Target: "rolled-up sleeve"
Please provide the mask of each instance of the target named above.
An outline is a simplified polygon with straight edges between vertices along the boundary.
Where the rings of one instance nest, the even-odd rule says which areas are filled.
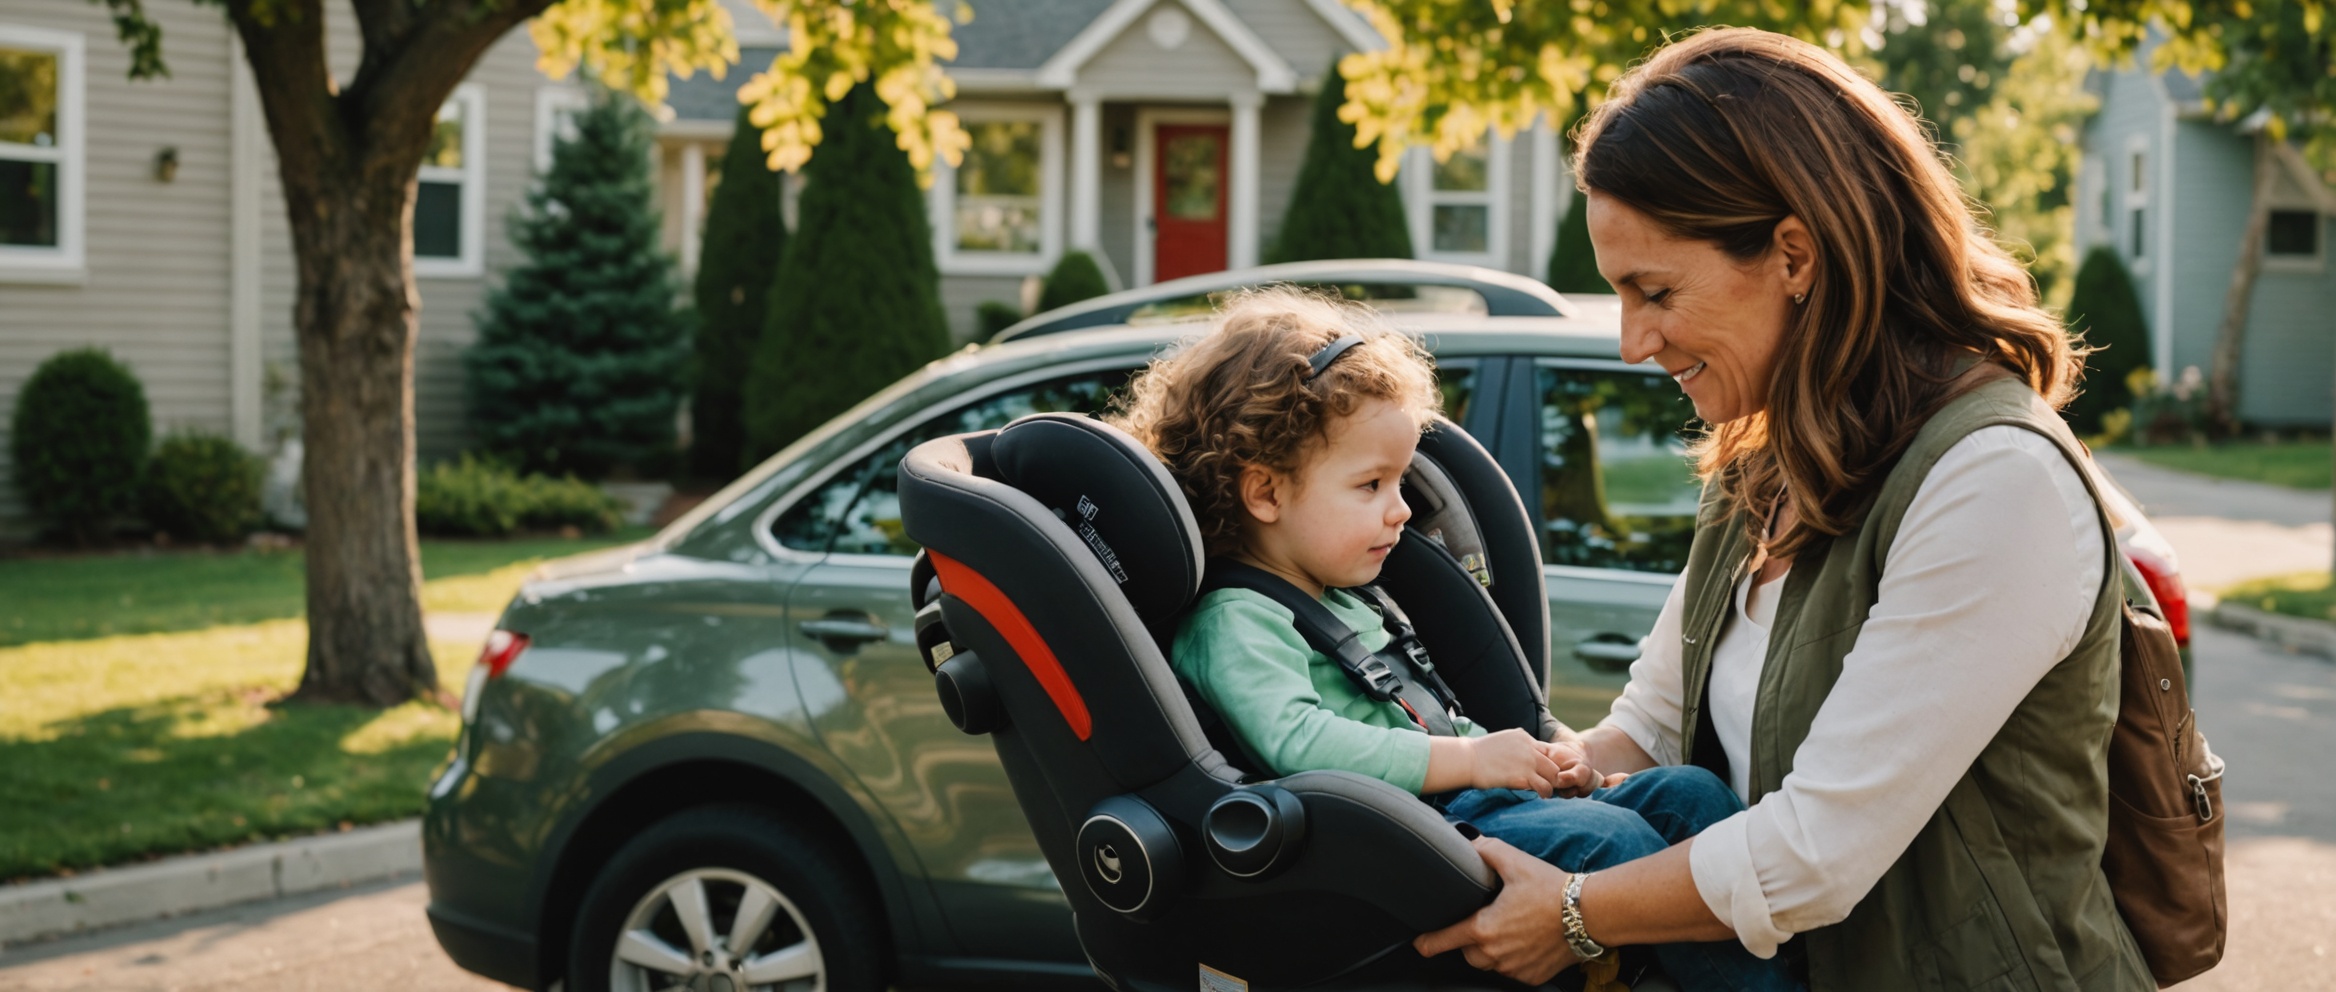
[[[2023,428],[2004,426],[1977,430],[1949,450],[1919,488],[1888,553],[1876,602],[1783,782],[1751,808],[1699,834],[1689,855],[1694,882],[1711,911],[1733,927],[1745,947],[1764,958],[1791,935],[1843,920],[1895,862],[2024,698],[2080,640],[2105,575],[2106,551],[2094,504],[2074,468],[2047,439]]]

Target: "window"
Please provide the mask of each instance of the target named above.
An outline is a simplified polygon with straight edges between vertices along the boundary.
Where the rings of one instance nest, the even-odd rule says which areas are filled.
[[[2146,153],[2137,136],[2127,156],[2128,180],[2124,201],[2126,216],[2126,238],[2128,259],[2138,261],[2148,257],[2147,238],[2148,175]]]
[[[937,162],[931,209],[935,224],[936,253],[943,271],[949,274],[1025,275],[1043,272],[1060,255],[1060,207],[1063,179],[1060,107],[1049,106],[978,105],[956,107],[971,144],[956,167]]]
[[[1499,265],[1506,255],[1506,218],[1501,206],[1508,202],[1508,143],[1490,132],[1438,163],[1425,149],[1415,153],[1408,171],[1412,176],[1406,198],[1414,243],[1424,249],[1423,257]]]
[[[1692,404],[1667,377],[1633,370],[1547,366],[1540,367],[1540,517],[1544,559],[1548,564],[1665,573],[1683,571],[1692,538],[1701,489],[1685,456]]]
[[[84,189],[83,41],[80,34],[0,26],[0,279],[78,279],[83,261],[82,232]]]
[[[2321,217],[2317,211],[2307,210],[2275,209],[2270,212],[2266,232],[2265,252],[2270,259],[2317,259],[2320,254]]]
[[[477,276],[483,272],[481,245],[483,234],[483,132],[485,127],[483,91],[476,84],[463,84],[440,109],[420,171],[414,210],[413,235],[416,274],[423,276]]]
[[[537,90],[535,107],[534,156],[535,171],[539,176],[549,173],[555,143],[559,140],[573,140],[576,135],[574,118],[589,106],[590,98],[583,89],[572,86],[543,86]]]
[[[906,536],[900,518],[896,471],[899,461],[913,446],[936,437],[999,428],[1021,416],[1043,412],[1100,413],[1131,376],[1134,370],[1116,370],[1063,377],[993,395],[928,420],[841,471],[781,514],[772,527],[779,544],[800,551],[912,557],[920,547]]]

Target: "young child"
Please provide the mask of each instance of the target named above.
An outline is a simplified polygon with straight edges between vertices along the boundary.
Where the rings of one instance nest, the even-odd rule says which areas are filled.
[[[1136,380],[1119,423],[1163,460],[1189,500],[1211,558],[1227,556],[1278,576],[1317,598],[1375,652],[1390,640],[1378,615],[1347,589],[1373,582],[1411,514],[1399,490],[1421,433],[1441,404],[1432,369],[1423,349],[1360,306],[1278,287],[1232,300],[1208,334],[1154,363]],[[1246,751],[1275,775],[1330,768],[1368,775],[1420,795],[1451,793],[1444,814],[1571,872],[1595,870],[1659,852],[1743,808],[1719,778],[1698,767],[1663,768],[1602,780],[1574,744],[1541,742],[1520,729],[1489,733],[1460,718],[1454,736],[1429,736],[1400,705],[1367,697],[1333,661],[1308,647],[1288,610],[1249,589],[1220,589],[1204,595],[1182,623],[1172,646],[1171,666],[1226,723]],[[1778,962],[1757,960],[1735,942],[1658,947],[1665,970],[1686,988],[1770,989],[1796,987]]]

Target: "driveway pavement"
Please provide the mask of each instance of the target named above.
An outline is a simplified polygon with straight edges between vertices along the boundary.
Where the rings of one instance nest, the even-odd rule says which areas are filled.
[[[2186,580],[2192,592],[2211,591],[2251,578],[2330,569],[2336,533],[2330,526],[2330,493],[2204,477],[2160,468],[2126,457],[2102,452],[2096,458],[2140,503],[2152,521],[2174,546]]]

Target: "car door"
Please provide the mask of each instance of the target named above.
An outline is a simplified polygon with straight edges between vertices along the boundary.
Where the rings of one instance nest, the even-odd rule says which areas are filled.
[[[1509,387],[1521,393],[1502,405],[1524,425],[1505,425],[1503,439],[1509,451],[1530,453],[1530,470],[1520,482],[1541,541],[1551,612],[1551,709],[1568,726],[1589,727],[1603,717],[1627,680],[1627,671],[1688,556],[1700,490],[1685,455],[1692,404],[1666,375],[1617,361],[1546,359],[1517,362]]]
[[[1037,845],[987,738],[963,735],[948,722],[914,642],[908,571],[918,546],[906,536],[900,521],[896,468],[908,449],[933,437],[1000,427],[1019,416],[1039,412],[1099,413],[1110,396],[1124,385],[1132,368],[1110,367],[1078,372],[1054,372],[948,400],[907,428],[871,442],[772,519],[771,536],[794,553],[817,556],[790,594],[786,612],[805,660],[796,673],[816,734],[878,808],[870,812],[894,821],[913,850],[895,853],[911,871],[921,868],[954,934],[965,948],[988,958],[1082,961],[1062,893]]]

